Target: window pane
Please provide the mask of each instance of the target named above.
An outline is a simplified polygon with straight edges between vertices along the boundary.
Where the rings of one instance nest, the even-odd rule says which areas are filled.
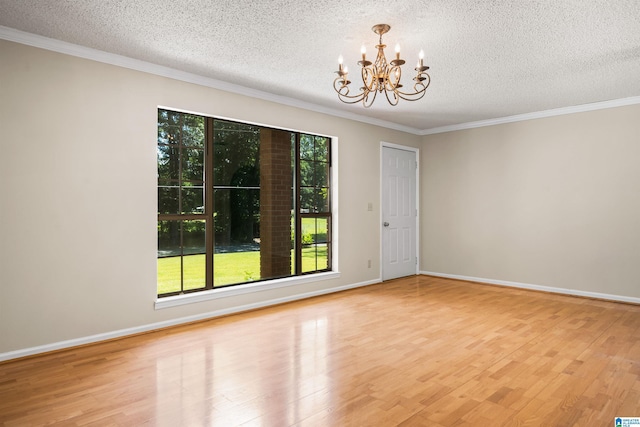
[[[325,187],[326,188],[318,188],[314,190],[315,196],[315,208],[314,212],[329,212],[329,189]]]
[[[300,189],[300,213],[322,213],[329,212],[329,188],[310,188],[306,187]]]
[[[179,187],[175,186],[158,186],[158,213],[163,214],[175,214],[179,213]]]
[[[328,218],[313,218],[303,217],[302,220],[302,272],[305,273],[322,270],[325,270],[329,268],[328,250],[329,222]]]
[[[315,162],[304,160],[300,160],[300,174],[301,186],[307,187],[311,187],[315,186],[315,182],[316,182],[314,174]]]
[[[180,126],[176,125],[172,125],[167,123],[159,124],[158,135],[158,142],[160,143],[174,145],[178,145],[181,139],[181,135]]]
[[[329,268],[328,261],[328,253],[326,244],[312,244],[310,245],[303,245],[302,250],[302,273],[309,273],[311,272],[325,270]]]
[[[181,291],[181,256],[180,233],[180,221],[158,221],[158,272],[157,277],[158,285],[158,294],[177,292]]]
[[[164,145],[158,145],[157,150],[158,174],[158,184],[168,184],[170,181],[179,180],[179,150],[176,146]]]
[[[200,183],[204,182],[204,150],[192,149],[182,149],[182,180],[187,181],[196,181]]]
[[[307,273],[312,272],[317,270],[316,263],[317,254],[316,253],[316,245],[302,245],[302,261],[301,265],[302,269],[302,273]]]
[[[182,187],[181,195],[182,193],[182,214],[200,214],[204,213],[204,188],[201,186],[189,186]]]
[[[328,234],[328,218],[316,218],[315,221],[316,231],[316,235],[314,241],[319,244],[326,243],[329,241],[327,240]]]
[[[319,187],[329,187],[329,168],[328,163],[324,162],[314,162],[314,186]]]
[[[214,216],[215,238],[216,251],[229,251],[223,248],[229,246],[235,248],[244,245],[257,245],[256,239],[259,237],[260,215],[259,199],[260,195],[260,190],[230,189],[216,189],[214,192],[214,203],[215,209]]]
[[[204,175],[204,150],[197,148],[180,148],[183,146],[204,147],[204,118],[197,116],[163,110],[158,111],[158,144],[157,151],[158,173],[158,214],[192,214],[204,212],[204,193],[203,189]]]
[[[328,246],[320,244],[316,246],[316,257],[317,255],[316,264],[318,270],[325,270],[329,268]]]
[[[179,123],[181,114],[179,113],[160,109],[158,112],[158,143],[167,144],[177,144],[179,140]]]
[[[204,288],[206,284],[206,276],[205,255],[206,251],[205,220],[194,220],[192,221],[183,221],[183,289],[188,290],[200,288]]]
[[[260,190],[232,189],[215,189],[214,194],[214,201],[215,211],[214,216],[215,238],[214,265],[214,287],[251,281],[260,280],[260,258],[259,231],[260,221],[259,200]]]
[[[158,123],[159,127],[162,126],[166,126],[175,125],[179,124],[181,117],[182,113],[177,112],[168,110],[158,109]]]
[[[305,213],[314,213],[329,212],[329,177],[330,173],[329,162],[329,139],[325,137],[315,137],[311,135],[300,135],[300,154],[301,158],[299,162],[300,166],[300,212]]]
[[[194,147],[204,147],[205,136],[204,133],[204,117],[201,117],[187,114],[183,114],[183,124],[181,130],[181,135],[182,137],[181,142],[183,146]]]
[[[300,158],[307,160],[315,160],[314,137],[310,135],[300,134]]]
[[[315,136],[315,160],[319,161],[328,162],[328,150],[329,138],[323,137],[319,137]]]
[[[316,218],[311,218],[304,217],[301,219],[302,229],[302,236],[301,241],[303,245],[306,245],[315,243],[316,225]]]
[[[214,186],[231,186],[258,187],[260,174],[259,165],[259,128],[254,126],[246,125],[218,120],[214,120]]]
[[[158,294],[174,293],[206,287],[206,274],[205,257],[206,249],[205,220],[192,220],[190,221],[158,221]]]
[[[243,248],[232,248],[228,247],[222,248],[214,254],[214,287],[217,287],[260,280],[260,254],[259,247],[253,248],[248,245]]]
[[[316,212],[315,205],[316,201],[315,200],[315,193],[314,188],[304,187],[300,189],[300,213],[311,213]]]
[[[158,110],[158,144],[174,144],[192,147],[204,147],[204,117],[164,110]]]
[[[291,227],[290,225],[291,251],[291,275],[296,275],[296,264],[297,260],[296,251],[296,224],[295,226],[296,218],[296,211],[292,208],[291,210],[290,221]],[[293,198],[292,200],[292,206],[293,208]]]

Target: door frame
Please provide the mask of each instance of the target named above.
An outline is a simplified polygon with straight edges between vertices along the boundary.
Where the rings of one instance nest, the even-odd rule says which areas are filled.
[[[416,167],[415,172],[416,176],[415,197],[416,214],[415,221],[416,239],[415,237],[416,246],[415,251],[417,259],[415,271],[415,274],[419,274],[420,270],[420,208],[420,183],[419,179],[420,175],[420,149],[415,147],[407,146],[381,141],[379,155],[380,153],[379,175],[380,173],[379,192],[380,207],[379,212],[379,263],[380,267],[379,276],[382,282],[384,279],[384,266],[382,242],[383,224],[383,207],[382,203],[383,199],[383,148],[390,148],[413,152],[415,153],[416,161]]]

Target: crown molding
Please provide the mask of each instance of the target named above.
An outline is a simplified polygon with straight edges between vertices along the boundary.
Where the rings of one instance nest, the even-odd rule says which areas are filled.
[[[640,96],[605,101],[522,114],[504,117],[464,123],[426,129],[420,129],[337,109],[322,106],[308,102],[254,89],[223,81],[194,74],[132,58],[74,44],[30,33],[4,26],[0,26],[0,39],[104,63],[198,85],[289,106],[395,130],[421,136],[523,121],[630,105],[640,104]]]
[[[186,72],[136,59],[62,41],[18,30],[4,26],[0,26],[0,39],[40,48],[51,51],[143,72],[228,92],[329,115],[418,135],[420,134],[420,129],[406,126],[391,122],[331,108],[242,86],[235,84]]]
[[[455,131],[483,127],[522,121],[559,116],[569,114],[612,108],[631,105],[640,104],[640,96],[631,97],[618,99],[572,106],[510,116],[492,119],[483,120],[427,129],[420,131],[419,135],[429,135]]]

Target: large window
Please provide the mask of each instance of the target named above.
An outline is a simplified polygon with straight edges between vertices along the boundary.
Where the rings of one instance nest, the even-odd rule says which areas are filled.
[[[259,281],[331,270],[331,198],[330,175],[331,161],[330,138],[257,126],[160,109],[158,113],[158,296],[167,296]]]

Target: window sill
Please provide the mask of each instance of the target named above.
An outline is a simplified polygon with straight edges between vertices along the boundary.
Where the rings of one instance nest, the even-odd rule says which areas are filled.
[[[221,288],[186,294],[161,298],[157,298],[155,302],[155,310],[200,302],[251,293],[308,283],[339,278],[341,273],[333,271],[322,273],[291,277],[230,287]]]

